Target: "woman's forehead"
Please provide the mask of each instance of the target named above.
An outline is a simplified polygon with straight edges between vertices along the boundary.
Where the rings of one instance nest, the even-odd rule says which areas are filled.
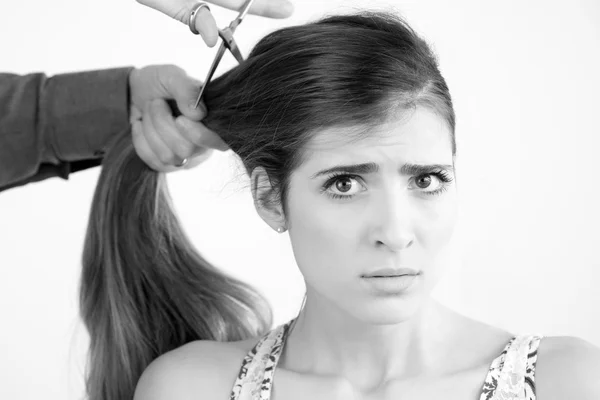
[[[366,126],[330,127],[316,133],[305,147],[305,161],[315,158],[323,160],[330,159],[380,156],[384,157],[394,154],[406,157],[422,159],[426,157],[429,161],[442,162],[452,160],[452,150],[451,133],[445,120],[435,113],[423,107],[418,107],[409,113],[404,113],[401,117],[392,118],[376,126]]]

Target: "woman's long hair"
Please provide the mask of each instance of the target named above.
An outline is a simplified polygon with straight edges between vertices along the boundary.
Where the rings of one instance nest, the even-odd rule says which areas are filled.
[[[136,155],[129,135],[123,135],[106,155],[93,200],[84,248],[80,296],[81,315],[91,338],[86,383],[89,400],[131,400],[138,380],[145,368],[160,355],[194,340],[234,341],[259,336],[271,328],[272,316],[268,302],[250,286],[220,271],[204,259],[186,237],[172,208],[164,176],[148,168]],[[331,126],[363,127],[347,131],[358,140],[375,126],[401,111],[424,105],[446,120],[451,133],[453,155],[455,151],[453,108],[448,88],[438,69],[437,61],[427,44],[401,19],[388,13],[363,12],[355,15],[332,16],[309,24],[281,29],[263,38],[243,63],[210,83],[204,97],[209,113],[203,123],[218,133],[242,161],[248,174],[259,166],[265,168],[285,210],[290,173],[302,163],[304,146],[318,131]]]

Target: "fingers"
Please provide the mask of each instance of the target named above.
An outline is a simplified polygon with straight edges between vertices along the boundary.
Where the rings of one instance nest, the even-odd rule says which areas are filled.
[[[174,19],[188,25],[191,11],[198,1],[194,0],[137,0],[137,2],[161,12]],[[218,30],[215,19],[207,8],[203,7],[196,15],[195,27],[199,32],[205,42],[209,47],[213,47],[217,43],[218,35]]]
[[[164,94],[166,98],[173,98],[176,102],[178,107],[182,114],[188,118],[195,120],[202,120],[206,115],[206,108],[203,102],[195,109],[196,100],[202,84],[201,82],[188,76],[184,70],[178,67],[173,68],[165,67],[159,70],[160,78],[162,85],[166,92]]]
[[[215,20],[211,12],[206,7],[202,7],[196,14],[195,25],[196,30],[198,31],[206,44],[210,47],[214,47],[217,42],[219,36],[218,32],[218,28]],[[185,22],[186,24],[190,21],[186,20]],[[189,19],[189,12],[187,17]]]
[[[135,150],[139,157],[151,168],[155,170],[160,172],[164,172],[164,166],[158,160],[156,155],[149,145],[143,134],[142,120],[139,120],[132,123],[132,139]]]
[[[179,169],[175,166],[187,158],[189,161],[184,168],[192,168],[208,158],[214,149],[225,151],[228,147],[217,134],[205,127],[202,123],[191,120],[182,115],[174,119],[166,102],[161,99],[156,99],[146,103],[143,112],[143,117],[141,121],[133,121],[132,126],[133,144],[140,158],[153,169],[160,172],[169,172]]]
[[[187,24],[191,9],[198,2],[195,0],[137,0],[137,2],[161,12],[183,23]],[[248,13],[271,18],[286,18],[293,14],[294,7],[291,1],[287,0],[255,0]],[[212,0],[207,2],[215,5],[224,7],[235,11],[239,11],[245,0]],[[200,27],[196,27],[200,32]],[[197,18],[201,18],[199,14]]]
[[[197,147],[180,134],[166,102],[162,100],[154,100],[147,103],[142,124],[144,129],[144,135],[149,145],[161,163],[166,166],[173,166],[179,164],[183,159],[192,157]]]
[[[216,149],[222,151],[227,151],[229,147],[221,138],[217,133],[209,129],[204,124],[189,119],[183,116],[179,116],[175,121],[176,126],[179,128],[179,132],[190,142],[199,148],[205,148]]]

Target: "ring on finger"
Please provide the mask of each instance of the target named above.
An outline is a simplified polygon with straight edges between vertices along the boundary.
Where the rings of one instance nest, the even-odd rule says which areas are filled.
[[[211,10],[210,9],[207,3],[203,2],[199,2],[193,6],[190,12],[189,18],[188,21],[188,25],[192,33],[196,34],[197,36],[200,32],[196,29],[196,18],[199,12],[202,8],[206,8],[209,12]]]
[[[179,164],[175,164],[175,167],[180,168],[185,166],[188,162],[188,158],[183,158]]]

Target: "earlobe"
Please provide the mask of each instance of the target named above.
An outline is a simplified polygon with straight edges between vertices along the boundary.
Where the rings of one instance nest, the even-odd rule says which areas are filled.
[[[251,190],[255,207],[257,212],[264,221],[276,231],[280,227],[285,226],[285,216],[281,205],[278,191],[273,185],[267,173],[263,167],[256,167],[252,172],[250,177],[251,183]]]

